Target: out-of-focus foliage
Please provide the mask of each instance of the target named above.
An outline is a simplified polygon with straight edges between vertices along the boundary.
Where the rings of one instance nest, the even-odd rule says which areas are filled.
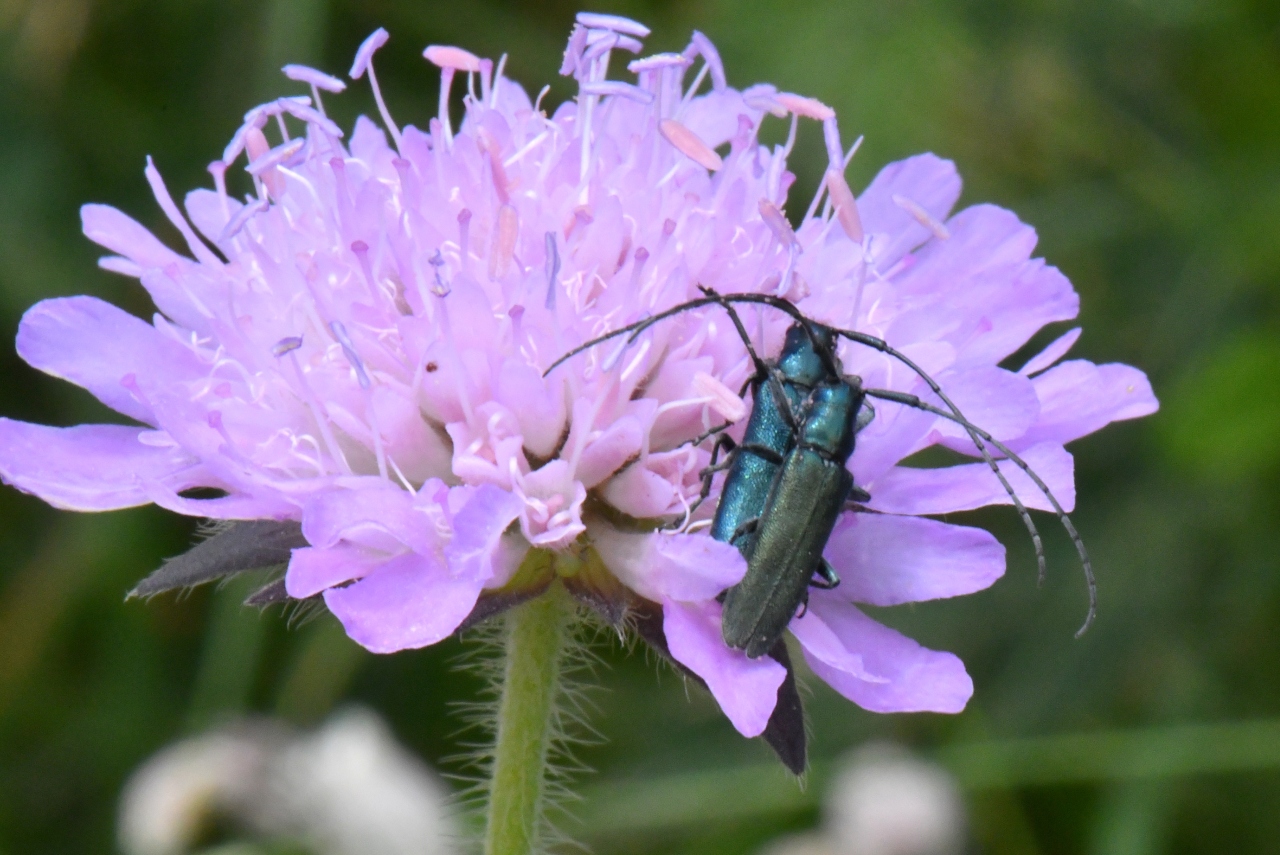
[[[975,845],[989,853],[1256,852],[1280,840],[1280,765],[1235,730],[1168,730],[1173,725],[1280,718],[1280,394],[1280,4],[1240,0],[821,0],[810,2],[601,3],[653,25],[652,50],[680,48],[694,27],[716,40],[735,86],[765,80],[835,105],[845,133],[868,138],[850,170],[856,187],[887,161],[928,149],[956,160],[967,183],[964,200],[1002,203],[1039,228],[1042,253],[1071,277],[1083,297],[1081,356],[1145,367],[1166,407],[1152,420],[1115,426],[1074,446],[1080,489],[1078,525],[1094,551],[1103,601],[1098,625],[1080,642],[1070,636],[1084,612],[1082,588],[1068,544],[1051,536],[1051,582],[1037,592],[1030,550],[1012,513],[975,514],[1010,546],[1010,576],[986,594],[882,614],[928,644],[960,652],[978,684],[970,709],[958,717],[867,715],[816,684],[810,706],[817,764],[872,736],[888,736],[985,774],[967,777]],[[60,425],[105,417],[88,396],[26,368],[9,345],[23,309],[44,296],[92,292],[145,316],[151,309],[137,285],[95,269],[96,250],[78,234],[78,205],[108,201],[172,238],[140,175],[145,154],[153,154],[175,193],[200,185],[246,108],[271,95],[299,91],[276,71],[289,60],[344,72],[359,41],[379,24],[393,33],[378,62],[386,96],[399,122],[423,124],[434,111],[437,75],[419,57],[426,43],[456,43],[493,58],[509,50],[508,74],[535,88],[553,79],[575,7],[568,2],[432,4],[418,0],[0,0],[0,413]],[[192,523],[148,508],[100,517],[66,516],[5,488],[0,505],[0,852],[108,852],[118,789],[130,769],[168,740],[235,712],[258,709],[313,723],[342,698],[357,698],[388,714],[401,738],[448,771],[460,722],[448,703],[473,697],[479,681],[450,667],[464,644],[380,658],[361,653],[325,618],[290,629],[280,615],[241,612],[236,588],[122,604],[124,591],[192,538]],[[732,769],[769,760],[765,748],[739,740],[705,696],[687,695],[677,676],[604,644],[596,723],[608,741],[583,753],[596,769],[592,793],[635,792],[627,834],[591,833],[596,852],[739,853],[816,821],[816,800],[768,769],[756,802],[724,783],[751,783]],[[824,156],[811,128],[797,151],[800,199],[815,186]],[[344,125],[373,104],[361,85],[327,105]],[[1135,776],[1113,758],[1138,750],[1161,753]],[[670,822],[672,800],[697,807],[694,824]],[[1053,761],[1012,763],[1003,744]],[[1106,739],[1056,742],[1054,734],[1097,731]],[[651,775],[666,785],[619,789]]]

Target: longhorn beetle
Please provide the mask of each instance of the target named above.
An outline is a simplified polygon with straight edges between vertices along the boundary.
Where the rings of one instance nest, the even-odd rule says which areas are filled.
[[[986,446],[990,445],[1024,471],[1051,504],[1076,547],[1086,576],[1090,608],[1077,636],[1086,631],[1096,614],[1096,588],[1087,552],[1070,519],[1048,487],[1023,459],[986,431],[972,424],[929,375],[883,340],[863,333],[824,326],[808,319],[791,302],[770,295],[747,293],[723,295],[704,287],[704,295],[582,344],[551,364],[545,375],[570,357],[611,338],[630,333],[628,344],[653,324],[684,311],[716,303],[728,312],[758,371],[747,383],[755,388],[749,430],[754,421],[775,429],[780,419],[788,425],[791,435],[765,444],[746,441],[734,454],[722,494],[730,497],[728,512],[718,506],[713,534],[736,545],[748,560],[748,573],[726,596],[723,630],[726,643],[754,657],[768,651],[777,642],[795,612],[807,599],[807,585],[816,572],[828,588],[838,581],[820,558],[836,519],[852,495],[861,499],[846,468],[867,396],[927,411],[962,426],[1009,496],[1033,539],[1041,581],[1045,571],[1043,546],[1034,522]],[[887,390],[862,388],[860,377],[845,376],[834,348],[835,335],[868,346],[898,360],[923,379],[948,409],[938,408],[913,395]],[[734,308],[735,303],[765,305],[784,312],[795,320],[779,364],[767,364],[758,357]],[[798,413],[794,408],[799,385],[779,367],[788,357],[802,354],[793,336],[799,330],[808,337],[824,371]],[[753,474],[753,469],[774,472],[767,488]],[[721,520],[738,523],[730,532]],[[781,461],[776,456],[784,445],[787,451]],[[710,485],[704,480],[704,496]]]

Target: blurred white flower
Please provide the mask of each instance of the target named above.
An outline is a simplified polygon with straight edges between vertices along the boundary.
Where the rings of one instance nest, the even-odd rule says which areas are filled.
[[[146,761],[128,780],[121,798],[118,833],[120,848],[128,855],[180,855],[198,838],[212,817],[237,813],[266,774],[266,760],[278,736],[272,729],[254,726],[208,734],[170,745]]]
[[[119,843],[126,855],[181,855],[197,844],[202,833],[217,819],[229,820],[251,838],[297,840],[319,855],[446,855],[456,850],[456,835],[446,807],[449,794],[428,767],[397,743],[387,727],[372,711],[351,708],[336,715],[315,733],[299,735],[272,721],[245,722],[171,745],[147,761],[129,780],[122,795],[119,824]]]
[[[954,780],[943,768],[889,743],[870,743],[849,756],[830,784],[825,803],[823,828],[821,832],[787,837],[766,849],[766,855],[959,855],[964,849],[966,821],[963,802]]]

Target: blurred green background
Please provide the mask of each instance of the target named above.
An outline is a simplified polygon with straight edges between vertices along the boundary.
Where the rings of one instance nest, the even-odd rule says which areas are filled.
[[[1280,404],[1273,382],[1280,374],[1280,4],[1245,0],[929,0],[730,3],[599,3],[652,25],[649,50],[681,49],[694,27],[716,40],[734,86],[766,80],[835,105],[846,136],[867,135],[850,175],[857,188],[887,162],[927,149],[955,160],[966,182],[962,204],[988,200],[1012,208],[1040,230],[1040,252],[1069,275],[1083,297],[1081,357],[1133,363],[1148,371],[1164,408],[1155,418],[1117,425],[1075,444],[1080,499],[1077,523],[1096,557],[1102,602],[1098,625],[1081,641],[1071,636],[1083,613],[1083,590],[1068,542],[1050,532],[1050,583],[1037,591],[1030,548],[1012,512],[966,514],[1010,545],[1009,576],[980,595],[880,614],[927,644],[961,654],[978,689],[960,716],[872,716],[810,679],[814,772],[805,790],[786,778],[763,745],[739,739],[708,698],[643,656],[603,645],[592,723],[606,739],[580,753],[592,768],[571,832],[606,853],[739,853],[817,821],[823,776],[839,753],[872,737],[891,737],[945,762],[966,788],[974,851],[997,853],[1268,852],[1280,846]],[[108,201],[172,238],[141,176],[145,155],[152,153],[175,194],[208,182],[205,172],[250,105],[299,88],[277,72],[288,61],[345,73],[356,45],[379,24],[393,34],[377,63],[396,120],[423,125],[435,109],[437,76],[419,57],[426,43],[457,43],[488,57],[510,52],[507,73],[533,90],[550,80],[557,101],[568,91],[555,75],[575,7],[567,2],[376,0],[0,0],[0,413],[62,426],[105,416],[89,395],[28,369],[9,345],[25,307],[46,296],[91,292],[145,316],[150,309],[137,283],[96,270],[97,249],[78,233],[80,203]],[[192,541],[193,522],[149,508],[100,516],[64,515],[10,489],[0,489],[0,853],[112,852],[116,798],[127,772],[165,743],[239,711],[268,711],[311,724],[348,698],[362,700],[388,716],[400,739],[448,772],[461,721],[450,704],[475,697],[478,681],[454,667],[463,643],[378,658],[359,650],[326,618],[290,629],[279,614],[240,611],[235,588],[122,604],[133,582]],[[806,200],[825,161],[817,133],[807,133],[793,161]],[[343,125],[373,106],[366,87],[326,102]]]

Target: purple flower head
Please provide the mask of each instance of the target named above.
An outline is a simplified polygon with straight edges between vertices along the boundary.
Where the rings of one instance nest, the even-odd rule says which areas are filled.
[[[721,641],[719,596],[743,577],[743,555],[705,533],[720,487],[693,513],[711,442],[689,442],[727,420],[738,437],[750,404],[737,395],[754,368],[722,308],[697,308],[582,353],[544,377],[545,368],[582,342],[700,296],[699,288],[785,297],[816,322],[882,337],[933,375],[971,420],[1026,458],[1068,508],[1074,499],[1072,459],[1062,446],[1113,421],[1150,414],[1158,406],[1143,373],[1129,366],[1063,359],[1079,331],[1066,334],[1018,370],[999,366],[1044,326],[1076,317],[1078,297],[1061,272],[1032,257],[1036,233],[1007,210],[982,204],[951,213],[961,188],[953,163],[927,153],[888,166],[856,197],[843,175],[848,158],[832,108],[767,85],[730,88],[716,48],[699,32],[684,52],[635,60],[625,79],[606,79],[614,50],[638,52],[648,29],[622,17],[581,14],[562,65],[578,82],[579,96],[551,111],[494,66],[457,47],[430,46],[425,56],[443,71],[439,113],[425,129],[396,127],[376,90],[371,57],[388,39],[381,29],[361,46],[350,77],[370,72],[384,128],[361,116],[348,138],[305,99],[282,99],[252,111],[212,171],[214,188],[191,191],[180,210],[149,160],[145,176],[188,251],[175,252],[122,212],[99,204],[82,208],[85,235],[111,252],[101,266],[138,279],[159,310],[149,323],[90,296],[43,301],[24,316],[17,351],[32,366],[80,385],[136,424],[57,428],[0,419],[0,477],[58,507],[92,512],[152,503],[186,514],[225,520],[276,520],[301,530],[283,585],[291,598],[321,597],[355,640],[379,653],[431,644],[557,580],[611,622],[632,615],[644,636],[705,682],[736,729],[751,737],[766,730],[789,668],[769,655],[753,660]],[[973,593],[1003,575],[1005,550],[989,533],[928,518],[1010,500],[983,462],[922,470],[901,462],[934,444],[977,456],[964,430],[929,413],[881,401],[848,464],[873,513],[845,513],[824,552],[844,584],[814,594],[790,629],[814,672],[869,711],[959,711],[973,687],[957,657],[922,647],[859,610]],[[788,158],[799,126],[824,135],[829,163],[815,199],[789,200]],[[838,356],[868,386],[926,395],[921,378],[877,351],[844,342]],[[776,356],[790,320],[777,310],[743,310],[756,349]],[[1046,509],[1045,499],[1016,467],[1005,473],[1028,507]],[[289,77],[335,93],[341,84],[320,72],[289,66]],[[758,130],[779,117],[791,126],[783,146],[761,145]],[[454,127],[447,97],[456,76],[466,88],[464,119]],[[237,182],[253,190],[241,201],[228,188],[230,169]]]

